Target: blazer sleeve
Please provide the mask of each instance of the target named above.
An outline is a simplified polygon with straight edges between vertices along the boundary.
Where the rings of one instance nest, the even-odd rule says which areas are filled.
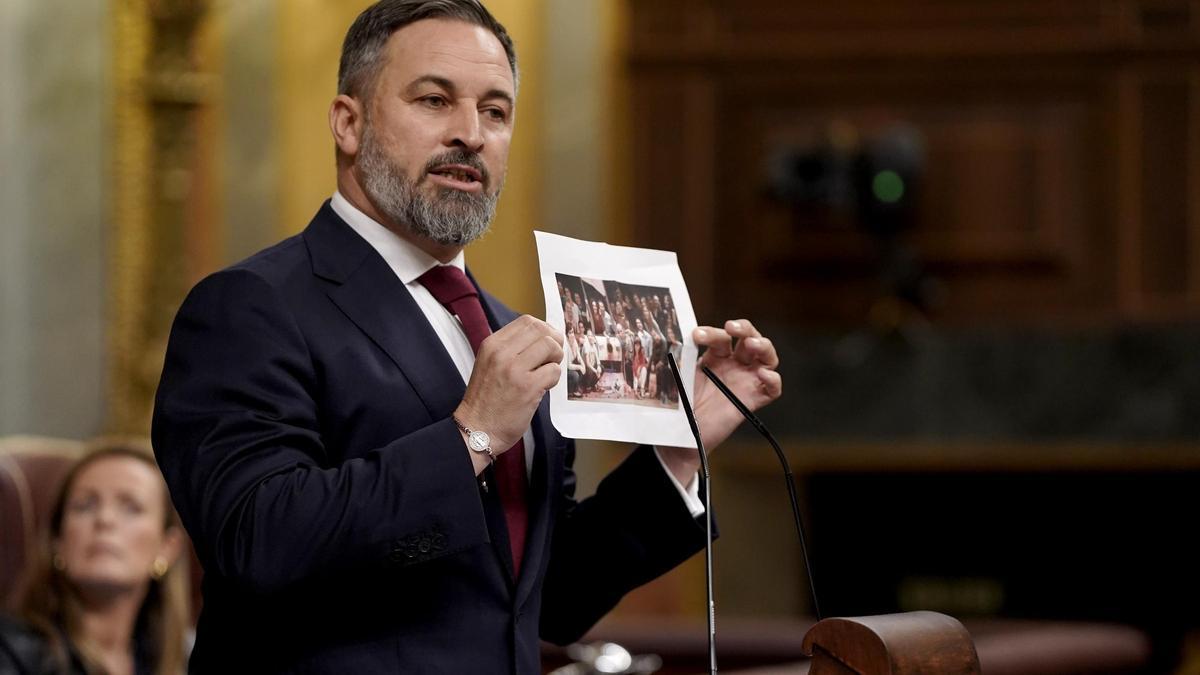
[[[666,573],[704,547],[705,533],[701,520],[693,517],[649,445],[637,447],[627,459],[601,481],[594,495],[577,503],[574,499],[575,478],[571,466],[574,454],[574,442],[567,443],[567,467],[561,511],[553,535],[551,555],[544,588],[539,628],[542,639],[562,645],[579,639],[629,591]]]
[[[234,268],[206,278],[188,295],[174,322],[155,404],[152,428],[153,446],[175,504],[206,568],[255,593],[271,593],[304,581],[362,569],[420,564],[488,541],[485,518],[469,456],[453,421],[441,420],[343,463],[329,455],[319,432],[318,373],[299,325],[279,291],[253,271]]]

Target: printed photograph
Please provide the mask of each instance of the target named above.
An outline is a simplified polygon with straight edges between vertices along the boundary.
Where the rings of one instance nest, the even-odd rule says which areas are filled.
[[[567,398],[572,401],[618,403],[675,409],[679,404],[678,391],[667,361],[667,354],[672,353],[678,362],[682,353],[680,325],[670,290],[664,287],[647,286],[561,274],[555,274],[566,328],[567,364]]]

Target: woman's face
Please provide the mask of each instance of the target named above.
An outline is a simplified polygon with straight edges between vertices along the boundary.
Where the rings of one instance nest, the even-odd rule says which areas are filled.
[[[64,575],[83,592],[113,593],[137,588],[148,583],[156,557],[161,557],[170,565],[180,550],[176,529],[165,530],[165,505],[161,478],[155,469],[146,463],[130,457],[113,456],[99,459],[86,466],[77,476],[67,495],[57,552],[65,566]]]

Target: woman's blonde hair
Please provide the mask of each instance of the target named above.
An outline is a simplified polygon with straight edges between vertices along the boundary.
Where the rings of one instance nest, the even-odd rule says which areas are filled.
[[[130,458],[152,467],[157,475],[159,470],[151,452],[139,442],[124,440],[105,440],[96,442],[68,471],[55,499],[49,525],[28,557],[25,572],[17,593],[15,607],[18,614],[45,637],[55,660],[63,671],[67,670],[70,659],[68,645],[63,642],[63,632],[78,653],[89,673],[105,673],[96,656],[96,650],[80,632],[82,605],[77,591],[62,572],[55,568],[53,547],[61,533],[67,497],[80,473],[96,461],[109,458]],[[177,675],[185,671],[185,635],[190,623],[187,555],[182,555],[159,579],[152,579],[136,620],[134,634],[156,675]],[[164,511],[164,530],[182,527],[170,500],[165,482],[160,480]]]

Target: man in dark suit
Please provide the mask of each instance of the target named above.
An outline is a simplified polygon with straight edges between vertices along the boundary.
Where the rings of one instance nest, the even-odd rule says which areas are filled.
[[[192,672],[539,673],[539,637],[560,643],[578,638],[628,591],[677,565],[704,545],[694,481],[698,460],[693,449],[639,447],[585,500],[574,500],[573,445],[550,425],[545,392],[560,379],[563,335],[537,318],[513,314],[465,275],[462,248],[486,229],[501,188],[513,125],[517,69],[512,44],[503,28],[474,0],[385,0],[362,13],[347,35],[329,124],[337,147],[338,189],[302,233],[204,280],[189,294],[175,321],[156,402],[153,431],[156,454],[205,570],[204,599],[191,666]],[[706,364],[723,374],[754,408],[779,397],[775,350],[747,321],[696,329]],[[714,447],[737,427],[739,414],[697,378],[696,402],[706,443]]]

